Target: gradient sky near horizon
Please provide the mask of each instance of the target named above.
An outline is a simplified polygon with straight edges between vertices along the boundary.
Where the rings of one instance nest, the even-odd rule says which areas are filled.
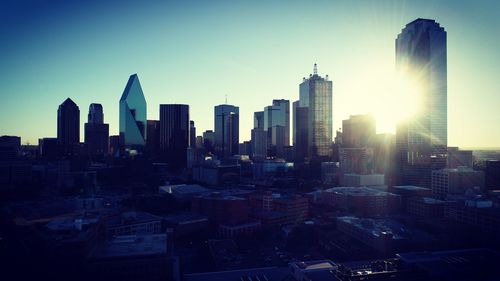
[[[341,127],[341,121],[350,115],[371,112],[376,115],[378,132],[394,132],[395,119],[389,113],[401,109],[390,92],[386,91],[388,75],[394,71],[395,57],[394,40],[405,24],[419,17],[436,19],[448,33],[448,144],[463,147],[500,147],[500,94],[498,81],[500,68],[499,1],[492,0],[474,1],[447,0],[437,1],[416,0],[412,1],[233,1],[119,1],[9,0],[0,2],[0,135],[20,135],[23,143],[37,143],[38,137],[56,137],[57,106],[69,96],[80,106],[82,138],[90,102],[100,103],[104,106],[105,122],[110,123],[110,134],[118,134],[118,102],[129,76],[138,73],[148,105],[148,119],[159,119],[159,103],[185,103],[190,105],[190,116],[196,123],[197,133],[213,128],[213,105],[224,103],[227,94],[229,103],[240,106],[240,141],[248,140],[253,123],[253,112],[261,110],[275,99],[288,99],[292,102],[298,99],[299,83],[312,72],[313,64],[318,63],[320,75],[328,74],[334,85],[334,129]]]

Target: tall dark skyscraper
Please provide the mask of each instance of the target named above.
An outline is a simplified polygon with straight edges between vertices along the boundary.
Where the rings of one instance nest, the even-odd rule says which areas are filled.
[[[222,157],[228,157],[233,155],[238,154],[239,142],[239,107],[226,104],[214,106],[214,117],[215,139],[215,144],[217,153]]]
[[[267,131],[263,129],[265,128],[264,121],[264,111],[254,112],[254,127],[251,131],[251,147],[252,157],[254,160],[259,159],[264,159],[267,155],[267,138],[268,140]]]
[[[149,155],[154,158],[158,157],[160,152],[160,121],[158,120],[147,120],[147,136],[146,145]]]
[[[80,114],[79,107],[68,97],[58,108],[57,131],[57,138],[60,151],[63,155],[70,155],[75,153],[76,146],[80,141]]]
[[[187,149],[189,145],[189,106],[181,104],[160,104],[160,147],[162,156],[172,168],[181,168],[186,167],[187,157]]]
[[[447,38],[444,28],[433,20],[423,19],[418,19],[406,25],[396,40],[396,68],[401,75],[412,82],[417,88],[418,110],[410,120],[398,125],[397,132],[397,148],[400,183],[426,186],[430,185],[431,170],[445,168],[446,164],[447,142]]]
[[[147,109],[147,105],[137,74],[132,74],[129,79],[120,100],[119,124],[120,138],[121,145],[125,148],[136,148],[145,146],[146,142]]]
[[[109,124],[104,124],[104,117],[102,105],[93,103],[89,108],[88,121],[85,125],[85,142],[88,151],[90,155],[104,155],[108,153],[109,141]]]
[[[293,140],[294,154],[295,162],[303,162],[308,155],[308,112],[309,108],[304,106],[300,106],[300,101],[293,102],[293,131],[294,135]]]
[[[324,78],[318,75],[317,66],[315,63],[313,73],[308,78],[304,78],[299,87],[300,93],[299,103],[298,107],[308,108],[307,118],[308,138],[307,144],[308,148],[307,154],[310,159],[321,157],[327,157],[331,155],[331,150],[333,135],[332,120],[333,112],[332,110],[333,106],[332,81],[328,81],[328,75]]]
[[[196,146],[196,130],[195,123],[192,119],[189,123],[189,146],[193,148],[197,147]]]

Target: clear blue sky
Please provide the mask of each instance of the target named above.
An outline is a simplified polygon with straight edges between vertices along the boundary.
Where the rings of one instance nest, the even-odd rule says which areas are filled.
[[[200,135],[203,130],[213,129],[213,106],[224,102],[225,94],[229,103],[240,106],[240,140],[249,139],[254,112],[270,104],[273,98],[298,99],[298,83],[311,72],[316,61],[321,75],[327,74],[334,83],[334,128],[339,128],[342,120],[352,114],[392,110],[396,106],[384,89],[384,80],[378,78],[394,69],[394,40],[405,24],[419,17],[436,19],[448,32],[448,131],[450,145],[500,147],[500,94],[499,88],[500,52],[500,1],[462,1],[458,0],[428,1],[419,0],[413,1],[224,1],[75,1],[53,0],[39,1],[13,0],[0,3],[0,134],[20,135],[26,141],[33,143],[40,137],[56,135],[57,106],[69,96],[81,107],[82,133],[90,102],[102,103],[111,134],[118,134],[118,102],[130,74],[138,73],[148,104],[148,119],[158,119],[159,103],[187,103]],[[393,122],[386,120],[378,123],[378,132],[393,131]]]

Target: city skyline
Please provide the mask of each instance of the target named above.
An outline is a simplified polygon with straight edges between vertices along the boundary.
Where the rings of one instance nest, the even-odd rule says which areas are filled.
[[[156,36],[138,31],[148,30],[154,34],[164,31],[173,32],[170,25],[156,25],[160,15],[148,9],[152,14],[151,20],[132,30],[130,35],[139,35],[148,42],[147,46],[131,44],[131,50],[138,51],[137,58],[131,52],[127,58],[121,48],[117,56],[103,57],[98,53],[82,52],[83,56],[91,59],[86,63],[82,59],[61,63],[62,58],[53,53],[55,47],[64,45],[71,47],[76,42],[67,42],[61,38],[43,39],[46,48],[30,54],[36,58],[28,68],[32,71],[46,70],[36,77],[28,71],[21,77],[22,54],[31,51],[26,45],[15,51],[6,44],[2,55],[15,55],[5,60],[8,72],[3,69],[1,78],[6,90],[4,101],[3,120],[0,130],[5,134],[21,136],[23,142],[36,143],[38,138],[56,136],[56,118],[55,105],[70,97],[78,106],[85,108],[92,103],[102,103],[106,113],[105,122],[110,124],[110,136],[118,133],[118,101],[128,76],[138,72],[148,106],[147,119],[158,119],[158,103],[188,103],[192,109],[192,119],[196,122],[199,136],[204,130],[213,130],[212,107],[223,102],[227,94],[229,103],[240,107],[240,142],[249,139],[254,112],[269,104],[269,99],[287,99],[294,102],[298,96],[298,83],[311,72],[313,63],[318,63],[321,73],[328,74],[334,84],[333,119],[333,130],[339,128],[342,121],[355,114],[373,113],[377,121],[377,132],[394,132],[394,120],[379,111],[387,111],[387,94],[383,94],[383,85],[394,70],[394,40],[406,23],[420,17],[434,19],[447,29],[449,37],[448,44],[448,142],[450,146],[473,147],[498,147],[499,133],[487,126],[500,120],[500,115],[494,111],[494,79],[487,69],[494,70],[498,60],[493,51],[500,41],[486,36],[486,31],[476,32],[480,28],[494,28],[495,21],[488,5],[478,7],[462,2],[432,2],[399,4],[386,0],[382,6],[364,8],[352,3],[365,18],[354,23],[346,18],[346,10],[350,5],[335,3],[321,3],[334,15],[337,8],[345,13],[339,19],[331,20],[325,10],[313,14],[313,9],[305,9],[304,17],[313,21],[296,30],[285,29],[282,23],[265,13],[257,31],[262,32],[241,35],[224,24],[230,19],[226,14],[217,24],[219,29],[214,39],[208,40],[201,30],[195,30],[200,22],[188,24],[183,37],[176,31],[169,39],[181,39],[178,47],[193,40],[212,43],[208,49],[191,50],[191,58],[184,60],[186,52],[158,54],[157,49],[152,47],[155,42],[168,45],[164,40],[155,40]],[[99,18],[101,10],[112,9],[106,5],[98,6],[80,4],[67,4],[53,10],[46,8],[47,15],[39,15],[20,27],[36,34],[41,29],[58,30],[78,41],[91,35],[74,33],[82,25],[76,19],[68,22],[68,30],[60,30],[57,24],[65,19],[61,12],[74,11],[78,7],[85,6],[83,20],[89,20],[85,16],[92,15]],[[296,38],[305,33],[320,34],[308,27],[325,24],[326,34],[343,35],[344,42],[336,44],[330,39],[321,37],[305,52],[311,55],[294,56],[293,51],[299,46],[304,47]],[[227,39],[234,48],[223,58],[224,52],[218,51],[219,56],[203,60],[202,53],[207,50],[212,55],[220,44],[216,39]],[[186,6],[172,4],[158,7],[170,12],[177,11],[176,18],[182,23],[191,18]],[[44,117],[26,123],[27,113],[15,120],[4,117],[19,111],[19,102],[29,111]],[[484,15],[485,20],[480,23],[467,24],[466,12]],[[238,27],[253,23],[252,12],[242,13],[247,16],[233,22]],[[53,23],[36,27],[29,25],[51,14],[55,15]],[[351,38],[371,25],[376,30],[361,38]],[[30,13],[29,9],[18,6],[1,9],[20,13]],[[283,54],[277,52],[280,42],[290,42],[297,46],[285,48]],[[28,42],[34,38],[21,38],[5,32],[15,43]],[[342,33],[342,28],[335,23],[351,24],[351,34]],[[215,17],[218,12],[214,7],[208,7],[204,17]],[[116,44],[98,36],[98,42],[107,41],[102,45],[105,50]],[[124,23],[122,18],[112,18],[108,28]],[[286,6],[293,14],[298,13],[296,2]],[[268,7],[272,12],[278,8],[273,4],[260,4],[258,8]],[[273,57],[259,54],[268,47],[272,49]],[[106,64],[121,63],[123,67],[115,71]],[[363,43],[363,38],[367,48],[360,45],[347,52],[349,45]],[[373,77],[378,67],[387,77]],[[38,102],[41,97],[44,101],[33,108],[26,100]],[[83,119],[80,117],[80,138],[83,142]],[[224,75],[225,84],[222,88],[216,79]],[[128,3],[122,9],[129,14],[132,4]],[[224,6],[224,10],[243,6],[235,4]],[[64,67],[68,67],[67,75],[57,75]],[[481,75],[473,68],[474,64],[481,66]],[[235,43],[242,35],[245,40],[240,44]],[[367,101],[361,104],[352,102],[360,99]],[[114,39],[128,39],[121,34]],[[20,127],[20,122],[34,125]],[[223,31],[229,31],[226,37],[221,37]],[[54,69],[46,69],[47,65],[55,65]],[[258,42],[251,47],[250,39]],[[263,40],[267,35],[272,35],[271,39]],[[349,57],[341,60],[338,55]],[[148,55],[147,49],[155,51]],[[104,65],[106,70],[97,70]],[[21,79],[31,83],[20,83]],[[282,35],[275,32],[282,29]],[[478,44],[484,41],[492,44]],[[222,59],[216,64],[214,59]],[[2,28],[10,27],[5,23]]]

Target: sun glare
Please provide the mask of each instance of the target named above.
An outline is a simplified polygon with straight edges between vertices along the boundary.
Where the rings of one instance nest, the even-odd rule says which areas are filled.
[[[385,132],[394,133],[397,123],[411,117],[417,113],[420,107],[419,97],[420,88],[417,82],[408,75],[397,74],[395,71],[390,73],[382,71],[372,71],[367,75],[359,78],[365,80],[365,83],[359,84],[356,90],[360,91],[357,96],[365,102],[358,109],[359,113],[372,113],[376,119],[377,125],[377,131],[381,133]]]

